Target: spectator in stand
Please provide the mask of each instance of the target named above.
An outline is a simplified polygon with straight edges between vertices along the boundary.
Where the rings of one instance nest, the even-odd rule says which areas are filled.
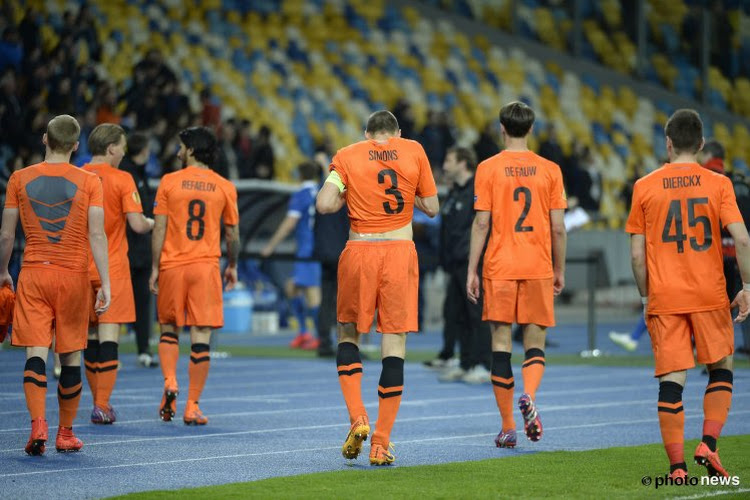
[[[105,85],[100,88],[99,95],[97,99],[98,103],[97,116],[96,120],[97,124],[106,123],[120,124],[121,118],[116,112],[117,102],[117,95],[115,89],[110,85]]]
[[[261,179],[273,179],[275,174],[274,169],[274,154],[271,142],[271,132],[269,127],[264,125],[260,129],[257,139],[254,145],[253,154],[252,167],[253,177]]]
[[[219,134],[220,140],[219,146],[221,161],[227,174],[225,178],[234,181],[239,179],[238,159],[235,147],[237,133],[236,132],[236,123],[234,119],[230,119],[225,122],[221,129]]]
[[[557,139],[556,131],[554,125],[550,124],[547,128],[544,140],[540,143],[539,150],[539,155],[546,159],[562,166],[565,162],[565,157],[561,147]]]
[[[419,141],[422,145],[426,153],[433,170],[441,169],[447,149],[453,145],[455,141],[449,125],[447,115],[443,112],[431,110],[428,113],[427,123],[420,134]]]
[[[200,92],[201,110],[201,119],[202,125],[211,128],[216,131],[220,128],[221,120],[221,108],[217,101],[213,98],[209,89],[205,88]]]
[[[32,8],[28,7],[25,12],[24,17],[19,25],[19,33],[25,54],[27,55],[36,50],[41,49],[41,33],[40,31],[41,23],[39,14]]]
[[[575,196],[578,200],[581,207],[588,212],[594,213],[599,211],[602,191],[602,182],[601,175],[595,164],[593,156],[588,146],[582,145],[577,145],[569,180],[572,191],[571,196]]]
[[[495,138],[498,135],[495,130],[492,122],[488,122],[482,130],[478,139],[473,146],[476,157],[478,162],[481,162],[499,153],[500,149]]]
[[[415,131],[415,123],[413,111],[409,102],[401,97],[397,102],[394,108],[393,113],[401,127],[401,137],[408,139],[415,139],[416,132]]]
[[[240,178],[245,179],[253,177],[252,165],[253,145],[252,125],[250,120],[244,118],[239,125],[234,144],[237,161],[238,174]]]
[[[20,70],[24,51],[19,35],[18,30],[13,26],[8,26],[3,32],[0,42],[0,71],[5,70],[8,66],[16,70]]]

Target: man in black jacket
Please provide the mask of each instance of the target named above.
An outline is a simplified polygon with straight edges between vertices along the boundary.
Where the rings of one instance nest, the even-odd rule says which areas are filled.
[[[135,301],[136,315],[135,329],[138,354],[138,365],[146,367],[158,367],[158,361],[150,352],[149,340],[151,336],[154,317],[152,306],[152,295],[150,291],[148,282],[151,270],[151,236],[137,234],[128,227],[127,236],[129,249],[128,253]],[[121,169],[130,173],[134,178],[141,200],[145,217],[153,217],[154,192],[148,184],[148,179],[145,172],[145,167],[150,155],[148,136],[140,132],[135,132],[128,137],[127,146],[127,154],[123,159],[120,165]]]
[[[728,296],[732,298],[742,287],[742,282],[736,260],[735,243],[727,231],[722,231],[722,251],[724,262],[724,271]],[[736,169],[730,177],[732,182],[738,207],[747,227],[750,228],[750,187],[746,173]],[[724,160],[725,156],[725,148],[715,139],[709,139],[705,143],[703,148],[699,154],[699,161],[705,168],[721,174],[725,174]],[[743,341],[743,346],[736,349],[738,353],[750,355],[750,323],[746,324],[742,322],[741,326]]]
[[[321,262],[321,302],[316,327],[320,343],[318,349],[318,357],[335,357],[335,352],[332,341],[331,330],[337,323],[336,313],[338,261],[349,237],[349,221],[346,205],[337,212],[326,215],[316,212],[314,227],[314,257]],[[323,152],[317,152],[314,160],[320,165],[324,173],[327,173],[329,161],[328,156]]]
[[[444,305],[444,346],[437,359],[425,363],[429,367],[444,368],[440,381],[463,381],[469,383],[481,383],[490,381],[489,369],[491,358],[490,333],[488,324],[482,321],[482,303],[473,304],[467,299],[466,288],[470,236],[474,213],[474,173],[477,164],[474,152],[466,148],[456,147],[448,150],[443,167],[445,177],[453,184],[441,208],[440,263],[447,275],[447,287]],[[447,363],[453,356],[456,339],[460,349],[460,366],[451,366]]]

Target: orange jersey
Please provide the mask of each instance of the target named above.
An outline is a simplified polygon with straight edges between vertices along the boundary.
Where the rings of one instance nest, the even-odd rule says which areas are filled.
[[[491,212],[492,225],[489,242],[484,257],[483,277],[492,280],[512,280],[545,279],[553,277],[551,243],[550,210],[567,208],[567,204],[560,167],[530,151],[518,152],[504,151],[484,161],[478,166],[475,181],[475,210]]]
[[[227,225],[237,225],[239,221],[236,187],[231,183],[212,170],[189,166],[181,170],[165,175],[158,188],[154,205],[154,214],[168,216],[167,229],[160,262],[160,270],[196,262],[208,262],[217,261],[221,255],[221,222]]]
[[[88,233],[88,208],[94,206],[103,207],[103,198],[101,182],[95,175],[67,163],[50,164],[43,162],[14,172],[8,182],[5,208],[18,208],[26,240],[23,262],[23,267],[50,268],[66,271],[87,272],[90,248]]]
[[[708,170],[695,163],[667,164],[637,181],[634,188],[631,211],[626,226],[627,233],[645,235],[649,299],[648,314],[676,314],[699,312],[729,307],[723,268],[721,241],[721,228],[731,223],[744,222],[737,205],[731,181],[725,176]]]
[[[130,273],[128,255],[128,246],[126,235],[127,213],[143,213],[139,195],[132,176],[127,172],[122,171],[107,164],[87,164],[82,168],[97,175],[100,179],[102,184],[104,205],[104,219],[105,231],[108,239],[109,273],[112,280],[130,278]],[[92,257],[89,268],[92,281],[100,280]]]
[[[337,172],[346,188],[345,194],[352,231],[365,233],[386,232],[406,226],[412,219],[415,197],[429,197],[437,194],[437,190],[428,159],[421,145],[415,141],[394,137],[383,143],[369,140],[359,142],[339,150],[332,160],[330,170]]]

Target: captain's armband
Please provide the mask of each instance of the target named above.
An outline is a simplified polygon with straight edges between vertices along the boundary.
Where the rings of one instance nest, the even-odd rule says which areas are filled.
[[[334,170],[330,173],[325,182],[327,183],[331,183],[338,187],[340,192],[345,192],[346,188],[338,172]]]

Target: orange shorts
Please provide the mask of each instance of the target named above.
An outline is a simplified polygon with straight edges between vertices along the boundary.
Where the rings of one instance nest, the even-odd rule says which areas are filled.
[[[493,280],[484,278],[483,283],[484,302],[482,320],[504,323],[533,324],[545,327],[555,326],[554,311],[554,279],[510,280]]]
[[[408,240],[393,240],[389,241],[348,241],[340,257],[338,270],[337,319],[339,323],[356,323],[356,330],[361,333],[369,332],[377,308],[377,331],[381,333],[402,333],[418,331],[418,299],[419,273],[417,255],[414,243]]]
[[[75,273],[50,269],[30,268],[22,268],[18,282],[13,322],[12,345],[24,347],[50,347],[54,337],[55,341],[55,353],[65,353],[79,351],[86,347],[89,322],[89,312],[92,308],[89,277],[87,273]]]
[[[96,325],[100,323],[105,324],[109,323],[114,324],[131,323],[135,321],[136,317],[132,284],[131,279],[113,279],[111,282],[111,301],[110,306],[104,314],[97,316],[94,311],[93,307],[96,300],[96,294],[102,284],[98,281],[92,281],[91,284],[93,295],[90,325]]]
[[[697,356],[697,362],[701,364],[710,364],[734,353],[734,329],[729,308],[685,314],[661,315],[648,315],[646,320],[655,359],[655,376],[657,377],[673,372],[694,368],[693,339]]]
[[[192,326],[219,328],[223,326],[222,281],[218,262],[199,262],[160,271],[158,283],[157,309],[159,322],[163,324],[177,325],[177,327]]]

